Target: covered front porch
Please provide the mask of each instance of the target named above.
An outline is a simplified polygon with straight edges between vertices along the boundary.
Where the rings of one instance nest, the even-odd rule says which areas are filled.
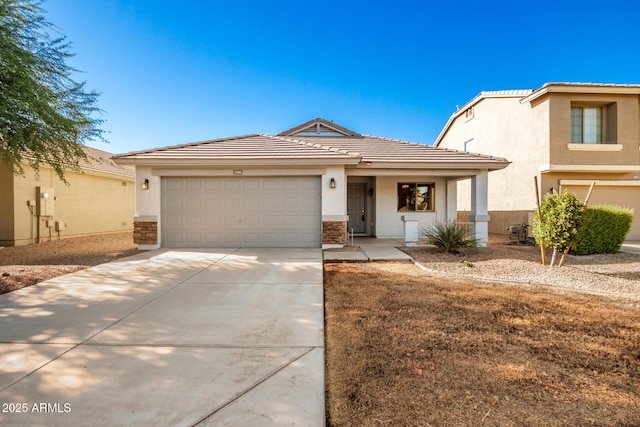
[[[486,246],[488,238],[488,226],[489,216],[487,210],[488,188],[488,170],[455,171],[447,170],[408,170],[396,171],[384,170],[370,171],[359,169],[346,169],[344,178],[336,181],[338,192],[344,194],[345,241],[329,244],[323,244],[323,248],[340,247],[347,245],[349,237],[375,237],[379,239],[400,239],[402,245],[406,244],[407,230],[407,223],[412,222],[420,231],[430,227],[437,221],[448,221],[457,220],[457,180],[470,179],[472,184],[470,188],[472,207],[470,219],[473,237],[479,241],[480,246]]]

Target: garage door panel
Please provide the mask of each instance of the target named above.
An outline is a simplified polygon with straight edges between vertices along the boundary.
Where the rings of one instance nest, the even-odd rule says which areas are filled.
[[[317,203],[317,201],[313,199],[309,198],[305,198],[301,199],[301,204],[303,208],[310,208],[316,205]]]
[[[274,215],[266,215],[262,216],[262,224],[265,226],[277,226],[279,223],[279,217]]]
[[[217,209],[221,208],[220,199],[216,197],[217,198],[206,198],[205,201],[204,207],[207,209]]]
[[[184,204],[182,199],[175,198],[177,199],[170,199],[165,201],[163,205],[164,209],[182,209],[184,205]]]
[[[300,233],[300,240],[304,242],[310,244],[315,241],[316,237],[313,233]]]
[[[182,225],[182,218],[181,216],[173,215],[168,215],[166,216],[165,217],[165,224],[172,227],[178,227]]]
[[[261,200],[263,209],[279,209],[280,207],[280,201],[279,197],[275,197],[271,198],[262,198]]]
[[[285,191],[298,191],[300,187],[300,183],[297,181],[283,181],[282,184],[282,189]]]
[[[213,246],[218,246],[223,242],[222,233],[218,232],[207,232],[202,234],[204,234],[204,242],[208,244],[208,246],[215,247]]]
[[[204,183],[204,187],[205,191],[216,192],[220,190],[221,186],[219,181],[205,180]]]
[[[190,245],[196,245],[202,242],[203,241],[203,237],[201,233],[185,233],[184,238],[185,243],[186,243]]]
[[[292,244],[298,241],[298,233],[282,233],[282,242],[285,244]]]
[[[165,246],[239,246],[274,247],[278,246],[297,247],[320,247],[321,234],[320,177],[274,177],[256,178],[238,177],[228,178],[210,177],[196,178],[162,178],[162,241]]]
[[[231,191],[236,192],[240,190],[240,185],[241,185],[240,181],[236,180],[230,180],[226,179],[225,181],[224,179],[223,187],[224,191]]]
[[[271,191],[276,192],[280,190],[279,183],[279,181],[275,179],[266,179],[262,181],[262,187],[264,191]]]
[[[173,180],[165,183],[165,191],[178,191],[182,190],[183,181]]]
[[[259,200],[255,199],[250,199],[248,200],[243,200],[243,208],[246,210],[256,210],[260,208]]]
[[[315,216],[307,216],[303,215],[299,217],[300,223],[300,224],[304,226],[310,226],[314,224],[317,224],[318,220],[319,219]]]
[[[257,215],[243,215],[242,217],[244,225],[248,227],[251,227],[251,229],[255,229],[257,225],[258,226],[261,225],[261,218]]]
[[[284,197],[282,200],[282,207],[286,209],[296,209],[298,206],[299,200],[298,198],[288,197]]]
[[[252,191],[256,192],[260,190],[260,182],[254,179],[248,179],[244,181],[242,187],[244,192],[245,191]]]
[[[265,232],[267,233],[263,233],[262,238],[266,246],[278,246],[279,242],[279,237],[278,233],[271,233]]]
[[[202,204],[203,201],[201,199],[191,198],[187,198],[185,201],[184,205],[185,205],[187,209],[197,209],[201,208]]]
[[[170,232],[165,234],[166,242],[164,242],[171,245],[174,244],[178,244],[182,243],[182,238],[183,234],[181,233],[172,233]]]
[[[284,215],[281,217],[282,223],[282,225],[287,226],[297,226],[298,224],[298,216],[292,215]]]
[[[186,181],[184,185],[184,190],[189,191],[200,191],[202,188],[202,182],[199,180],[193,180],[191,181]]]

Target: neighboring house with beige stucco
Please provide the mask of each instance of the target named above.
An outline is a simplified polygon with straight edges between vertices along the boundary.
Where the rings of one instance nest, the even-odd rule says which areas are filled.
[[[24,176],[15,175],[6,167],[0,164],[0,192],[2,199],[0,206],[0,246],[15,246],[62,238],[133,231],[132,219],[135,207],[135,169],[118,165],[111,160],[112,154],[85,146],[87,161],[80,161],[81,173],[67,170],[65,177],[69,185],[61,181],[51,167],[41,165],[38,177],[30,166],[24,165]]]
[[[534,181],[537,176],[542,194],[554,191],[571,191],[584,199],[591,183],[597,181],[589,204],[612,204],[635,209],[635,216],[628,239],[640,240],[640,85],[576,83],[548,83],[535,90],[511,90],[481,93],[455,112],[444,127],[435,143],[436,147],[455,149],[508,158],[512,162],[510,166],[489,175],[489,232],[506,234],[510,224],[531,223],[531,214],[536,207]],[[471,204],[464,190],[468,184],[461,180],[459,184],[459,212],[463,219]]]

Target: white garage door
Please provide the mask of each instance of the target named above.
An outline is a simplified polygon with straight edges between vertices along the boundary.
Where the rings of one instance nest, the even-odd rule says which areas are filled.
[[[634,218],[629,232],[627,236],[627,240],[640,240],[640,187],[607,186],[601,185],[596,185],[589,201],[589,206],[598,205],[616,205],[634,209]],[[567,185],[563,185],[562,188],[570,192],[574,193],[583,200],[588,192],[588,186]]]
[[[169,247],[319,247],[321,243],[321,194],[319,177],[243,177],[215,178],[211,177],[181,178],[162,178],[162,245]]]

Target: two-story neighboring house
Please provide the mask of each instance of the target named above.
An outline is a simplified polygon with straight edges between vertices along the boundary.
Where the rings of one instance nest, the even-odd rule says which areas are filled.
[[[488,210],[490,215],[489,232],[505,234],[509,224],[530,223],[530,214],[536,209],[534,177],[537,177],[543,194],[556,191],[571,191],[584,199],[592,182],[597,182],[589,204],[612,204],[632,208],[636,211],[628,240],[640,240],[640,84],[628,85],[580,83],[548,83],[535,90],[512,90],[481,93],[453,114],[437,138],[435,146],[468,151],[508,158],[512,163],[508,168],[489,174]],[[470,200],[458,199],[462,219],[469,209]],[[468,194],[464,190],[468,183],[460,181],[458,195]]]

